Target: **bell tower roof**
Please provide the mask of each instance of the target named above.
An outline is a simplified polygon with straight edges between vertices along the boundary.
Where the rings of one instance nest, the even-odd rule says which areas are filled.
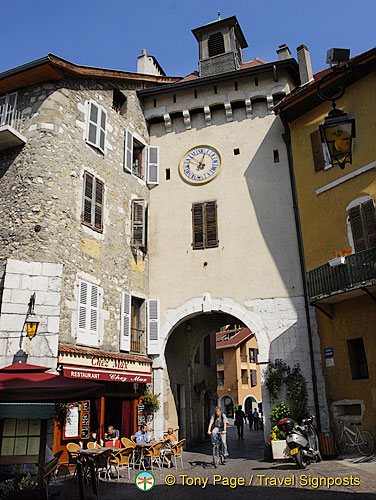
[[[247,48],[248,46],[247,42],[236,17],[237,16],[233,16],[223,19],[217,19],[202,26],[191,30],[198,42],[200,42],[200,38],[203,33],[215,31],[220,28],[225,27],[234,28],[235,35],[239,42],[242,49]]]

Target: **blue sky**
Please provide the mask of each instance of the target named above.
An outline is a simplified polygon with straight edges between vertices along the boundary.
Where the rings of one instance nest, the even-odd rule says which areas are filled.
[[[355,55],[375,46],[375,26],[376,2],[372,0],[343,0],[336,2],[318,0],[307,2],[300,0],[281,1],[271,0],[262,2],[241,0],[228,1],[220,0],[161,0],[157,1],[101,0],[65,0],[57,2],[52,0],[2,0],[1,16],[0,72],[52,53],[79,64],[132,71],[136,71],[137,57],[143,48],[156,57],[168,75],[186,75],[197,68],[198,46],[190,30],[216,19],[219,9],[223,18],[236,15],[250,47],[243,52],[246,61],[257,56],[268,62],[277,59],[275,51],[280,44],[287,43],[296,58],[296,46],[304,42],[310,48],[314,73],[326,67],[326,49],[333,47],[351,48],[351,55]]]

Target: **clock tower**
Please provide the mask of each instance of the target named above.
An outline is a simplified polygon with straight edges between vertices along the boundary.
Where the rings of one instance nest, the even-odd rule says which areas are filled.
[[[199,75],[202,77],[238,70],[243,60],[242,49],[249,47],[235,15],[221,20],[219,15],[218,20],[192,30],[192,32],[196,38],[199,44]]]

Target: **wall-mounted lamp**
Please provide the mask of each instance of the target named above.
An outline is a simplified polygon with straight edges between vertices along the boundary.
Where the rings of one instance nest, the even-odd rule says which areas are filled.
[[[28,306],[28,310],[25,323],[26,323],[26,333],[30,340],[35,337],[40,322],[35,315],[34,309],[35,303],[35,294],[34,292],[30,299]]]

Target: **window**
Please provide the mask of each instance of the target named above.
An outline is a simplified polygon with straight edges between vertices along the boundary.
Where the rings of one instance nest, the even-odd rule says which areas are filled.
[[[134,200],[132,203],[132,236],[131,245],[135,248],[139,248],[146,249],[146,204],[145,200]]]
[[[120,350],[130,352],[142,354],[146,354],[145,323],[145,300],[143,299],[132,296],[127,292],[122,292],[121,301],[121,323],[120,346]]]
[[[124,169],[135,176],[144,180],[151,185],[159,183],[159,148],[154,146],[147,146],[134,138],[134,134],[127,129],[125,135],[124,160]]]
[[[222,370],[217,372],[217,386],[224,386],[224,371]]]
[[[273,150],[273,155],[274,163],[278,163],[279,161],[279,153],[278,148],[277,150]]]
[[[364,346],[363,338],[357,338],[355,339],[347,340],[347,345],[352,378],[354,380],[368,379],[369,375],[366,354]]]
[[[12,125],[15,118],[16,110],[17,96],[17,92],[7,94],[0,97],[0,126],[5,125]]]
[[[89,101],[89,110],[88,114],[87,123],[86,142],[96,148],[104,154],[105,152],[106,124],[107,124],[107,114],[104,108],[96,103],[95,101]]]
[[[165,171],[165,176],[166,180],[170,180],[171,179],[170,168],[167,168]]]
[[[235,81],[234,84],[234,90],[237,91],[238,91],[238,82]]]
[[[240,153],[240,149],[238,148],[236,148],[233,150],[234,154],[235,155],[239,155]]]
[[[88,172],[84,172],[83,208],[82,213],[82,223],[90,227],[94,230],[99,232],[103,232],[104,185],[103,182],[98,179]]]
[[[249,351],[249,359],[250,363],[257,363],[257,361],[258,349],[254,348],[250,348]]]
[[[358,252],[365,250],[369,248],[376,247],[376,220],[375,207],[372,199],[354,207],[349,210],[349,216],[355,251]]]
[[[127,98],[119,89],[115,88],[113,90],[113,99],[112,108],[118,113],[122,115],[126,114]]]
[[[213,248],[218,246],[217,214],[217,206],[216,201],[206,202],[193,204],[192,209],[193,245],[192,243],[193,249],[200,249]]]
[[[211,364],[211,349],[210,334],[204,338],[204,363],[206,366],[210,366]]]
[[[248,385],[248,377],[247,370],[241,370],[241,377],[242,385]]]
[[[99,287],[91,283],[81,280],[79,282],[78,305],[78,318],[77,343],[95,347],[99,346],[98,345],[99,317]]]
[[[221,32],[217,32],[210,35],[208,41],[208,45],[209,57],[213,57],[214,56],[219,55],[225,52],[224,39],[223,35]]]
[[[251,386],[254,387],[257,385],[257,371],[255,370],[250,370]]]
[[[41,419],[27,419],[5,418],[3,421],[3,428],[1,446],[1,456],[3,457],[7,456],[8,463],[21,463],[20,457],[31,456],[33,462],[37,463],[40,452],[41,445],[42,423]],[[14,455],[15,459],[9,457]]]

